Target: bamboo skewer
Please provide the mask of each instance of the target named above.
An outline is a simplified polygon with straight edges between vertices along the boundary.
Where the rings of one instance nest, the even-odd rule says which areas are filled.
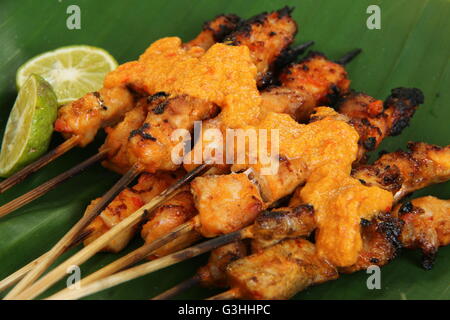
[[[125,174],[119,180],[101,199],[92,209],[77,222],[45,256],[45,258],[30,272],[19,283],[4,299],[9,299],[13,298],[36,280],[37,280],[42,273],[64,252],[70,247],[72,243],[77,242],[77,238],[79,235],[94,218],[104,210],[107,206],[128,184],[132,182],[141,171],[139,167],[134,166]]]
[[[104,158],[108,150],[103,150],[67,171],[44,183],[34,189],[19,197],[11,201],[0,207],[0,217],[6,216],[6,215],[27,204],[45,194],[66,180],[80,173],[93,164]]]
[[[362,49],[356,49],[349,52],[343,56],[339,59],[335,61],[337,63],[343,65],[345,65],[352,61],[352,60],[362,52]]]
[[[171,298],[176,296],[182,292],[183,292],[200,283],[200,279],[196,274],[173,287],[158,295],[151,299],[152,300],[167,300]]]
[[[83,297],[112,287],[120,284],[148,274],[164,268],[186,260],[212,250],[218,247],[237,240],[241,239],[242,234],[241,230],[216,238],[212,239],[186,249],[168,255],[159,259],[125,270],[82,287],[68,291],[63,294],[58,293],[48,298],[49,299],[78,299]]]
[[[25,167],[10,177],[6,179],[0,183],[0,194],[17,184],[21,182],[28,176],[33,173],[37,171],[49,163],[56,159],[70,150],[78,144],[79,140],[78,136],[73,136],[40,158]]]
[[[164,202],[172,197],[179,188],[186,183],[190,182],[193,178],[202,172],[209,165],[203,164],[187,174],[170,187],[154,198],[148,203],[119,223],[104,234],[51,271],[42,278],[37,281],[31,286],[14,297],[16,299],[32,299],[48,288],[65,275],[67,268],[73,265],[80,265],[86,261],[99,251],[110,241],[124,230],[140,222],[143,216],[148,212],[154,209]]]

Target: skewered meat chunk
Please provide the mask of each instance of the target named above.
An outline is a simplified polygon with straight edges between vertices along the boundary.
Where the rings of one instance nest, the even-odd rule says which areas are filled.
[[[373,165],[362,165],[355,168],[352,173],[354,177],[369,185],[375,185],[390,191],[394,194],[395,201],[399,200],[408,194],[416,190],[421,189],[429,185],[446,181],[450,179],[450,146],[442,147],[424,143],[409,143],[408,146],[409,151],[398,151],[382,155]]]
[[[146,223],[142,227],[141,235],[146,243],[150,243],[172,231],[175,228],[189,220],[197,214],[192,195],[187,187],[186,190],[182,191],[169,200],[152,212]],[[154,252],[152,256],[162,256],[167,254],[176,249],[182,249],[200,238],[199,236],[195,237],[193,234],[189,234],[175,244],[174,243],[170,243],[160,248]]]
[[[115,126],[105,128],[107,136],[103,145],[101,146],[100,151],[106,149],[108,150],[107,157],[102,163],[103,166],[113,171],[123,174],[130,168],[127,151],[129,137],[131,132],[141,127],[146,117],[147,109],[146,99],[144,98],[137,103],[136,107],[126,113],[123,120]]]
[[[168,98],[156,105],[148,114],[143,124],[138,130],[132,131],[129,140],[128,149],[128,153],[131,163],[138,162],[143,165],[146,172],[154,172],[159,169],[162,170],[176,170],[179,165],[172,160],[172,151],[180,141],[174,141],[171,136],[174,131],[178,129],[193,130],[194,122],[213,117],[218,111],[217,105],[204,100],[183,95],[172,98]]]
[[[415,199],[398,206],[394,209],[394,213],[405,223],[401,234],[400,239],[404,247],[412,249],[416,248],[420,248],[423,253],[422,266],[427,270],[432,268],[436,255],[439,246],[444,246],[450,244],[450,200],[443,200],[429,196]]]
[[[385,214],[377,217],[370,221],[368,220],[362,220],[362,226],[361,231],[363,244],[356,263],[351,266],[338,268],[340,273],[352,273],[361,270],[365,270],[372,265],[383,266],[395,258],[402,245],[399,239],[403,225],[403,223],[398,219],[389,214]]]
[[[297,186],[305,182],[307,175],[307,169],[304,161],[300,158],[291,160],[282,157],[279,162],[277,174],[264,174],[260,165],[255,165],[251,166],[252,169],[251,178],[255,180],[261,192],[261,195],[265,202],[272,203],[292,193]]]
[[[124,190],[109,204],[107,208],[88,225],[85,230],[89,235],[84,242],[84,245],[87,245],[105,233],[114,226],[133,213],[146,203],[159,194],[176,181],[176,174],[156,173],[158,174],[142,174],[139,178],[138,183],[132,188],[128,188]],[[118,252],[125,247],[136,233],[138,226],[136,225],[124,231],[117,237],[110,242],[102,251]],[[85,211],[88,212],[101,198],[92,201]]]
[[[408,124],[410,119],[414,114],[418,106],[424,102],[424,98],[422,93],[419,89],[411,88],[396,88],[391,91],[391,95],[388,96],[384,103],[380,100],[377,100],[363,93],[352,93],[342,99],[336,108],[340,113],[349,117],[351,123],[359,133],[360,137],[359,143],[360,149],[358,158],[361,159],[366,152],[375,150],[385,137],[398,135]]]
[[[264,86],[266,81],[270,81],[271,76],[273,71],[274,63],[280,55],[292,42],[297,31],[297,27],[296,23],[291,16],[292,9],[286,7],[277,11],[269,13],[263,13],[251,18],[243,23],[232,33],[225,39],[225,43],[229,43],[233,45],[246,45],[250,50],[252,59],[257,68],[257,78],[258,86]]]
[[[299,121],[309,118],[309,114],[312,110],[312,108],[305,107],[305,105],[313,105],[312,100],[307,103],[306,99],[311,98],[308,96],[306,97],[300,93],[295,90],[281,86],[279,87],[271,87],[261,92],[261,109],[265,112],[269,112],[284,113],[289,115],[293,118]]]
[[[226,274],[226,267],[232,262],[246,256],[248,252],[247,247],[242,241],[236,241],[213,250],[211,253],[207,264],[199,268],[197,272],[197,276],[202,286],[209,287],[226,287],[228,284],[228,280]]]
[[[269,300],[282,299],[289,299],[298,292],[309,286],[338,278],[338,272],[333,266],[317,254],[315,246],[307,240],[301,239],[287,240],[259,252],[243,258],[231,263],[227,268],[227,273],[232,288],[237,291],[240,298],[247,299]]]
[[[304,96],[306,101],[314,101],[314,105],[326,105],[332,102],[342,94],[344,94],[349,91],[350,81],[348,75],[343,66],[328,60],[324,54],[317,52],[312,52],[300,63],[292,65],[282,72],[280,76],[280,81],[284,87],[296,90]],[[306,104],[311,108],[311,104]],[[305,97],[311,97],[308,99]]]
[[[112,88],[103,88],[96,92],[90,93],[79,99],[62,107],[58,111],[58,116],[54,126],[56,131],[61,132],[65,138],[69,138],[73,136],[79,137],[79,145],[84,146],[91,143],[100,128],[119,122],[125,113],[135,106],[133,95],[125,87],[114,87]]]
[[[264,211],[258,215],[254,223],[245,233],[246,237],[252,238],[252,252],[258,252],[285,239],[290,239],[309,236],[312,231],[316,228],[316,224],[314,216],[314,210],[312,206],[306,205],[302,205],[297,207],[284,207],[275,209],[271,211]]]
[[[205,50],[209,49],[212,45],[218,42],[222,42],[226,36],[230,34],[239,24],[241,20],[237,15],[231,14],[224,14],[218,16],[212,20],[204,23],[202,30],[195,38],[185,44],[185,48],[190,48],[196,46],[203,48]]]
[[[194,197],[195,204],[199,214],[196,218],[197,220],[198,231],[205,237],[213,237],[238,230],[252,223],[257,215],[264,207],[264,205],[257,188],[248,178],[245,173],[216,176],[198,177],[191,183],[191,191]]]
[[[138,194],[129,189],[125,189],[112,201],[102,213],[98,216],[86,227],[85,232],[90,235],[84,240],[84,246],[88,245],[105,233],[114,226],[140,208],[144,203]],[[137,229],[136,225],[125,230],[107,244],[101,251],[116,252],[121,251],[129,242],[133,237]],[[101,199],[99,198],[91,202],[91,203],[86,210],[86,214]]]

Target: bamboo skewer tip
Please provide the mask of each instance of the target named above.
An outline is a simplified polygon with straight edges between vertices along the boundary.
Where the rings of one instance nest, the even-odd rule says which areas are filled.
[[[0,182],[0,194],[4,192],[22,181],[31,174],[35,172],[64,154],[73,148],[78,144],[79,140],[78,136],[72,136],[54,149],[50,151],[35,161],[21,169],[10,177]]]

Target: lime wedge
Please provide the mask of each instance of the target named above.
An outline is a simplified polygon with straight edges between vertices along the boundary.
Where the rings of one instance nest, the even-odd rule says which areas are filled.
[[[64,47],[44,53],[33,58],[20,67],[16,76],[16,82],[19,89],[31,74],[37,74],[41,76],[50,83],[58,98],[58,102],[60,105],[68,103],[77,99],[85,95],[86,93],[96,91],[102,87],[104,76],[117,67],[117,62],[109,53],[102,49],[85,45],[81,46],[72,46]]]
[[[53,123],[56,119],[58,106],[57,99],[52,87],[42,77],[32,74],[24,83],[20,90],[7,122],[0,152],[0,177],[8,177],[43,154],[47,150],[53,130]]]

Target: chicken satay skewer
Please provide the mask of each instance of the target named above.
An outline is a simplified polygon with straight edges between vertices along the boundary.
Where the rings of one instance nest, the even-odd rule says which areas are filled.
[[[60,145],[43,156],[0,183],[0,193],[2,193],[20,182],[30,175],[77,146],[85,146],[91,142],[99,129],[106,125],[111,125],[117,122],[125,112],[131,109],[133,100],[131,95],[126,88],[115,88],[109,91],[107,90],[88,94],[84,97],[63,107],[60,113],[61,121],[55,122],[55,130],[60,131],[67,136],[67,140]],[[227,15],[219,15],[212,20],[205,23],[202,30],[196,37],[184,45],[186,49],[196,46],[201,47],[206,50],[216,42],[220,42],[237,27],[241,19],[232,13]],[[79,117],[85,114],[89,104],[93,110],[100,110],[98,114],[86,122]],[[74,119],[68,118],[72,109],[76,109],[75,114],[80,114]],[[70,122],[80,124],[80,129],[75,125],[72,127]],[[101,120],[96,124],[98,116]]]
[[[243,238],[252,239],[252,250],[258,251],[275,244],[284,239],[289,238],[306,237],[310,235],[315,228],[314,211],[312,207],[307,204],[292,208],[287,207],[275,209],[271,211],[264,211],[258,215],[253,225],[242,230]],[[168,299],[177,295],[195,285],[200,284],[207,286],[224,286],[227,282],[224,275],[226,266],[231,262],[243,256],[241,253],[240,257],[233,257],[227,261],[215,261],[211,258],[207,265],[199,269],[196,275],[169,289],[152,299],[156,300]],[[209,266],[211,264],[215,271],[216,275],[207,276],[212,273]],[[218,272],[222,272],[224,274],[217,275]]]
[[[306,205],[278,212],[264,212],[260,214],[254,224],[245,228],[207,241],[183,250],[144,264],[126,270],[112,275],[94,282],[84,282],[80,290],[69,290],[65,289],[51,296],[50,299],[67,299],[78,298],[110,287],[160,269],[196,256],[231,242],[248,238],[262,240],[267,246],[267,242],[275,243],[286,237],[293,238],[300,236],[306,236],[312,231],[311,226],[314,226],[313,207]],[[147,273],[142,273],[145,269]],[[126,275],[122,279],[121,275]]]
[[[65,275],[68,266],[81,264],[87,260],[100,250],[117,235],[131,226],[139,223],[144,215],[175,195],[178,189],[185,184],[189,182],[196,176],[202,173],[207,168],[208,164],[204,164],[190,172],[138,210],[128,217],[116,225],[89,245],[64,262],[42,278],[38,280],[32,285],[13,297],[16,299],[32,299],[49,287]],[[80,231],[87,226],[85,225]],[[61,240],[59,244],[63,244]],[[90,211],[94,212],[95,210]]]

